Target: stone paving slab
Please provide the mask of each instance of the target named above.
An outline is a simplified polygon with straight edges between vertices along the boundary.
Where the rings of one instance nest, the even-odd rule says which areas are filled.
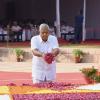
[[[32,63],[30,62],[0,62],[0,71],[4,71],[17,72],[31,72],[32,68]],[[74,63],[59,63],[55,64],[57,65],[57,73],[61,73],[72,72],[80,72],[81,67],[82,68],[95,66],[93,67],[95,67],[99,69],[100,69],[100,64],[94,63],[76,63],[78,64]]]

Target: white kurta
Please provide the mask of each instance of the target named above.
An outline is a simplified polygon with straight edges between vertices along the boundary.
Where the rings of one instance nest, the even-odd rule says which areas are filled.
[[[53,63],[51,64],[46,63],[44,59],[42,57],[38,57],[33,55],[32,66],[32,77],[39,80],[44,80],[46,76],[46,80],[54,80],[56,77],[56,66],[55,61],[51,62]],[[57,38],[55,36],[49,35],[47,42],[43,42],[39,34],[38,36],[36,36],[32,37],[31,42],[31,49],[38,49],[40,52],[49,53],[53,50],[51,49],[58,48],[59,48]]]

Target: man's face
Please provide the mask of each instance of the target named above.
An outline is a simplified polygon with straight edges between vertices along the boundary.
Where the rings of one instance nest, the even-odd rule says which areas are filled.
[[[44,30],[46,29],[40,31],[40,35],[43,41],[47,41],[48,39],[49,34],[49,30]]]
[[[13,22],[14,26],[17,26],[17,22],[15,21]]]

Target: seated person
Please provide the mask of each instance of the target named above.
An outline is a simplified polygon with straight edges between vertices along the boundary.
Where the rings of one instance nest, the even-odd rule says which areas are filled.
[[[12,27],[11,28],[12,34],[13,32],[14,37],[17,36],[17,41],[19,41],[19,35],[23,33],[21,33],[22,28],[18,25],[16,21],[14,21]]]

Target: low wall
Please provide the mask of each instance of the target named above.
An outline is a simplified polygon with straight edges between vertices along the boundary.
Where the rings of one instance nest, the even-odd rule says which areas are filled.
[[[83,58],[82,63],[100,63],[100,50],[95,48],[78,48],[84,52],[84,54]],[[76,48],[62,48],[64,49],[60,49],[60,53],[57,58],[57,61],[60,62],[70,63],[74,63],[75,61],[74,62],[74,57],[73,52],[72,54],[73,49],[78,49]]]
[[[79,48],[85,53],[83,58],[82,63],[100,63],[100,49],[96,48]],[[74,62],[74,57],[72,53],[73,49],[77,49],[75,48],[60,48],[60,54],[56,57],[56,61],[60,63],[74,63],[75,61]],[[14,51],[15,50],[11,48],[7,49],[9,48],[0,48],[0,61],[3,62],[9,62],[7,61],[15,62],[16,60],[16,55]],[[22,48],[25,52],[24,57],[24,61],[27,62],[31,62],[32,58],[32,53],[30,48]]]

